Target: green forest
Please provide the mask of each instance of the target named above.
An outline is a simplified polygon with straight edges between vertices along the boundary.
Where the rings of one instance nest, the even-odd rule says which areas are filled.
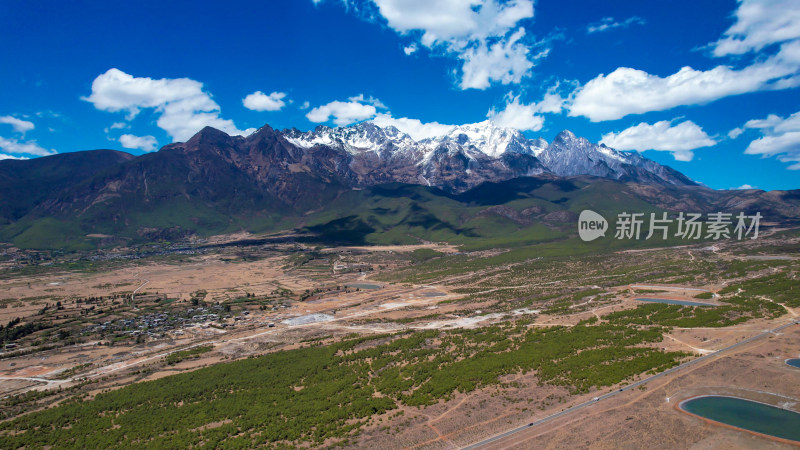
[[[614,385],[643,372],[664,370],[677,365],[686,353],[668,353],[644,344],[660,342],[664,330],[657,326],[645,329],[591,321],[573,327],[531,328],[525,320],[473,330],[429,331],[352,339],[332,344],[311,346],[213,366],[98,394],[94,399],[73,399],[53,408],[28,414],[0,424],[0,448],[56,446],[60,448],[171,448],[189,446],[235,448],[262,446],[329,445],[348,442],[375,416],[404,405],[425,407],[460,392],[498,384],[501,375],[535,371],[540,384],[564,386],[574,393],[587,392],[593,388]]]

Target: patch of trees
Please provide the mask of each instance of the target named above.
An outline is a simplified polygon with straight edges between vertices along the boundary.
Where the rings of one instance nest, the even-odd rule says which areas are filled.
[[[49,325],[41,322],[30,322],[23,325],[19,325],[21,322],[21,318],[17,318],[8,322],[6,326],[0,325],[0,345],[3,345],[7,343],[13,342],[21,338],[34,333],[37,331],[49,328]]]
[[[658,325],[662,326],[691,328],[698,327],[726,327],[747,321],[756,318],[776,318],[787,312],[779,305],[766,301],[749,297],[735,296],[723,300],[728,304],[714,307],[710,306],[706,307],[673,305],[656,303],[641,305],[634,309],[622,310],[608,314],[602,317],[613,324],[628,325]]]
[[[196,446],[252,448],[262,446],[319,446],[348,440],[374,416],[396,409],[401,405],[429,405],[451,397],[456,391],[466,393],[485,386],[497,385],[504,374],[536,371],[539,383],[566,386],[573,392],[586,392],[594,386],[613,385],[645,371],[659,371],[679,363],[684,353],[667,353],[641,344],[661,341],[663,329],[656,327],[646,329],[586,321],[574,327],[530,328],[522,321],[472,330],[430,331],[355,338],[329,345],[321,344],[208,367],[99,394],[91,401],[67,401],[54,408],[28,414],[0,424],[0,448],[53,446],[70,447],[182,447]],[[176,359],[199,354],[207,347],[199,347],[170,355]],[[231,420],[217,428],[205,429],[206,424]]]

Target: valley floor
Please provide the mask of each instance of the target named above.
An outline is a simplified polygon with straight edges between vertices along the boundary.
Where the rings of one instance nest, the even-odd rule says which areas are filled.
[[[71,434],[94,417],[89,411],[111,401],[108,393],[158,379],[162,388],[185,379],[225,366],[236,373],[248,361],[274,361],[294,355],[319,358],[321,368],[293,368],[301,379],[287,381],[295,391],[260,392],[278,408],[295,395],[308,395],[322,403],[294,406],[310,429],[285,434],[267,418],[263,428],[247,429],[238,417],[190,417],[191,429],[174,430],[186,443],[226,445],[241,442],[323,446],[453,448],[479,443],[488,448],[599,446],[603,447],[782,446],[786,444],[704,422],[674,408],[682,399],[709,393],[733,394],[800,412],[800,372],[782,361],[800,355],[800,325],[793,325],[736,347],[730,346],[800,319],[797,248],[800,235],[788,230],[758,242],[726,244],[709,248],[700,245],[580,256],[549,256],[537,247],[464,253],[449,245],[320,248],[292,243],[220,246],[208,251],[170,253],[139,259],[86,257],[24,266],[8,259],[0,275],[0,323],[22,320],[2,333],[19,330],[0,355],[0,396],[4,419],[0,426],[0,446],[42,445],[54,438],[77,445],[99,446],[100,436]],[[353,403],[346,415],[312,432],[314,408],[329,408],[319,396],[333,379],[311,383],[312,374],[332,369],[326,358],[353,377],[352,391],[339,386]],[[79,398],[84,406],[52,430],[24,429]],[[137,428],[125,435],[158,446],[171,436]],[[538,425],[539,420],[586,401],[591,404]],[[364,392],[371,392],[372,414],[356,408]],[[627,390],[630,385],[673,367],[680,369]],[[708,304],[696,307],[653,303],[654,299]],[[521,427],[525,429],[489,443],[488,438]],[[184,400],[163,405],[179,414]],[[122,426],[114,420],[101,425],[109,432]],[[140,406],[125,406],[133,421]],[[234,243],[248,236],[219,239]]]

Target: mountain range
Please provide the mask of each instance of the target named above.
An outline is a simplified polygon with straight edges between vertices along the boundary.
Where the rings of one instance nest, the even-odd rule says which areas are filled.
[[[642,208],[677,210],[682,207],[703,211],[732,206],[773,212],[776,219],[787,220],[798,217],[798,191],[716,191],[699,185],[679,172],[635,153],[618,151],[563,131],[550,143],[542,139],[529,139],[517,130],[500,128],[488,121],[455,127],[443,135],[417,140],[393,127],[382,127],[370,122],[336,128],[321,126],[312,131],[276,130],[266,125],[247,137],[233,136],[207,126],[186,142],[170,144],[155,152],[136,157],[123,152],[100,150],[62,154],[25,161],[0,160],[0,240],[22,247],[45,248],[79,248],[200,235],[244,229],[256,231],[294,229],[353,237],[363,241],[407,242],[422,239],[446,238],[487,237],[474,227],[493,231],[485,222],[506,221],[493,229],[514,233],[536,228],[562,234],[568,231],[556,223],[585,207],[612,208],[639,203]]]

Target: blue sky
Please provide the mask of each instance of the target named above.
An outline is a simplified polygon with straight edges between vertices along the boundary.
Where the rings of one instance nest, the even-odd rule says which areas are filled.
[[[695,1],[401,0],[140,1],[134,2],[4,0],[0,10],[0,158],[27,158],[86,149],[109,148],[140,154],[186,138],[207,124],[240,135],[265,124],[309,130],[320,124],[343,125],[367,119],[397,127],[418,138],[443,132],[448,126],[490,120],[550,140],[563,129],[622,150],[636,150],[714,188],[725,189],[747,185],[765,189],[800,189],[800,2],[793,0]]]

